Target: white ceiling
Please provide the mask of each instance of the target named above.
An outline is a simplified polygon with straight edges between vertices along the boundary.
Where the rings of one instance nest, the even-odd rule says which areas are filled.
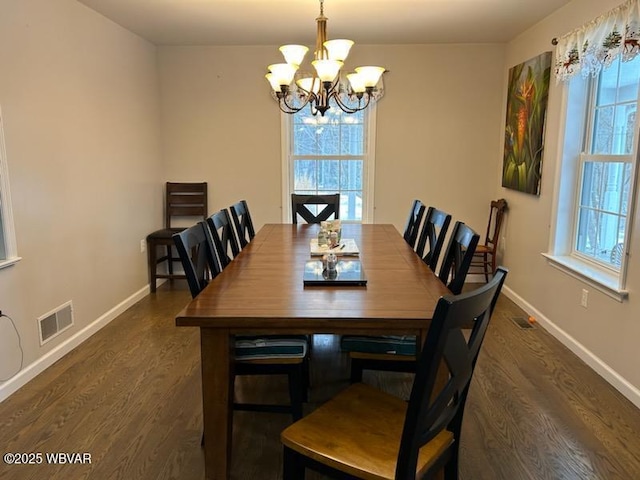
[[[349,38],[361,44],[487,43],[507,42],[571,0],[326,0],[324,6],[329,38]],[[288,43],[299,43],[311,45],[315,42],[315,19],[319,12],[319,0],[77,0],[108,18],[157,45],[278,45]]]

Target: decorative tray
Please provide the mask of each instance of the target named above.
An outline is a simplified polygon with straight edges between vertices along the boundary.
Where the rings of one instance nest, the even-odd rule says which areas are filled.
[[[355,259],[344,259],[337,262],[335,272],[329,272],[324,269],[322,260],[312,260],[306,262],[304,271],[303,280],[305,286],[366,286],[367,281],[360,261]]]

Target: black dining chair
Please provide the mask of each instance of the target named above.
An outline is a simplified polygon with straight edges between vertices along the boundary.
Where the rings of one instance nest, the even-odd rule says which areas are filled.
[[[424,204],[419,199],[415,199],[412,204],[403,232],[403,236],[406,242],[413,248],[415,247],[421,223],[425,210]]]
[[[436,271],[440,255],[451,220],[451,215],[434,207],[430,206],[427,210],[424,222],[416,247],[416,252],[431,269],[432,271]],[[424,252],[428,244],[428,252]]]
[[[292,224],[298,224],[298,215],[307,223],[311,223],[316,224],[328,220],[333,216],[333,219],[339,219],[340,209],[340,194],[329,194],[315,195],[295,194],[291,194],[292,210]]]
[[[342,479],[409,480],[432,479],[443,470],[445,480],[458,480],[459,453],[464,411],[475,367],[493,310],[507,274],[505,269],[499,268],[490,282],[475,290],[458,295],[447,295],[439,300],[419,359],[408,403],[403,399],[361,383],[352,385],[302,419],[287,427],[280,435],[284,447],[283,480],[304,480],[306,467],[333,478]],[[471,332],[468,336],[462,331],[471,327]]]
[[[255,232],[252,220],[246,200],[242,200],[229,207],[231,215],[235,228],[241,250],[255,237]]]
[[[362,381],[363,370],[374,370],[408,372],[415,372],[419,338],[413,335],[399,336],[394,335],[378,336],[356,335],[343,335],[340,342],[342,350],[348,352],[351,366],[351,382],[358,382]],[[448,288],[450,292],[457,295],[461,293],[479,237],[479,235],[462,222],[456,222],[438,275],[440,279]]]
[[[288,375],[290,405],[244,403],[234,402],[234,410],[260,411],[291,414],[294,421],[302,417],[303,411],[303,403],[307,398],[308,378],[308,342],[306,336],[288,336],[244,335],[235,337],[235,354],[234,375]],[[223,269],[217,257],[217,251],[214,246],[210,230],[205,222],[201,222],[173,236],[189,285],[192,297],[195,298]]]
[[[224,269],[240,252],[231,219],[227,210],[223,209],[205,219],[210,230],[214,246],[222,269]]]

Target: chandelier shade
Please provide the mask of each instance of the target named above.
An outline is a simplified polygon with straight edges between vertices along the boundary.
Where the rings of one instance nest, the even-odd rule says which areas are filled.
[[[347,39],[327,40],[326,27],[327,20],[323,8],[324,0],[320,0],[320,15],[316,18],[317,26],[316,44],[312,61],[313,73],[299,70],[309,49],[305,46],[292,44],[284,45],[279,48],[285,59],[285,63],[276,63],[268,66],[269,73],[265,76],[271,86],[273,94],[283,112],[293,114],[309,105],[313,115],[320,113],[323,117],[325,112],[334,105],[344,112],[353,113],[364,109],[381,96],[381,90],[377,87],[386,68],[377,66],[363,66],[355,68],[355,72],[343,76],[342,69],[354,42]]]

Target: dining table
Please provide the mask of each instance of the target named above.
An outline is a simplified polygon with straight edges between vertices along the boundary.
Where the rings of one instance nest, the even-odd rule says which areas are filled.
[[[450,293],[446,287],[406,242],[393,224],[342,224],[340,243],[354,241],[358,251],[338,258],[345,261],[358,259],[366,284],[342,284],[333,282],[304,285],[305,270],[309,275],[312,242],[317,238],[320,226],[315,224],[265,224],[251,241],[215,279],[176,316],[176,325],[180,327],[198,327],[200,331],[205,463],[205,477],[209,480],[226,480],[230,478],[232,448],[234,336],[253,334],[332,334],[415,335],[424,341],[439,297]]]

